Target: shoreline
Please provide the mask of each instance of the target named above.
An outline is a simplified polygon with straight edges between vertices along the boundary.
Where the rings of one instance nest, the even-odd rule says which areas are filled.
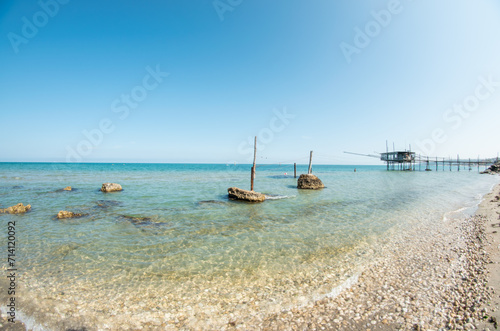
[[[487,309],[486,314],[488,318],[482,321],[477,325],[480,330],[487,328],[491,329],[496,328],[494,325],[494,321],[500,322],[500,183],[488,194],[484,196],[484,199],[477,212],[478,215],[483,215],[487,220],[485,226],[485,230],[487,239],[486,252],[488,253],[490,260],[486,267],[489,276],[488,279],[488,286],[493,288],[494,293],[490,302],[482,307]],[[492,316],[494,320],[490,318]]]
[[[447,329],[494,329],[493,323],[488,322],[491,315],[499,321],[500,256],[499,252],[500,236],[499,231],[500,197],[500,184],[496,184],[490,192],[483,196],[474,216],[465,218],[443,218],[442,224],[427,224],[403,233],[392,244],[386,256],[377,258],[359,275],[358,281],[334,297],[327,297],[306,306],[263,317],[250,316],[243,321],[233,321],[221,329],[305,329],[378,330],[413,329],[422,330],[443,328]],[[2,311],[0,318],[0,330],[25,330],[26,326],[18,319],[14,325],[8,323]],[[421,232],[432,235],[422,237]]]
[[[436,226],[429,225],[413,229],[397,240],[387,256],[376,260],[361,273],[358,283],[334,298],[325,298],[303,309],[293,309],[268,317],[261,323],[251,325],[250,328],[267,329],[289,329],[388,330],[409,329],[418,330],[439,329],[470,330],[493,330],[494,324],[490,316],[499,321],[500,256],[499,248],[500,238],[499,231],[492,224],[499,226],[500,202],[500,183],[484,196],[473,216],[462,218],[451,218]],[[418,235],[424,231],[432,235],[428,237]]]

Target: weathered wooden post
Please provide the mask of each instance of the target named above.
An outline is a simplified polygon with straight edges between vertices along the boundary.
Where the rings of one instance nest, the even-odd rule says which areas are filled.
[[[294,163],[294,178],[298,177],[296,175],[296,163]]]
[[[312,157],[313,151],[310,151],[310,158],[309,163],[308,174],[312,174]]]
[[[251,191],[255,190],[254,189],[255,170],[256,164],[256,148],[257,136],[255,136],[254,145],[254,152],[253,165],[251,171]]]
[[[254,154],[253,165],[251,171],[251,190],[249,191],[237,188],[238,187],[232,187],[228,188],[228,195],[229,199],[236,200],[240,200],[250,202],[261,202],[265,200],[265,195],[261,193],[253,191],[254,187],[254,183],[256,166],[256,147],[257,137],[255,137],[254,146]]]

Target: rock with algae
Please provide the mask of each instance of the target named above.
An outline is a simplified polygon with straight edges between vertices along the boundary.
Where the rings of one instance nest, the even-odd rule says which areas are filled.
[[[5,209],[0,209],[0,213],[14,214],[18,214],[27,212],[31,210],[31,205],[24,206],[22,203],[17,204],[17,205],[9,207]]]

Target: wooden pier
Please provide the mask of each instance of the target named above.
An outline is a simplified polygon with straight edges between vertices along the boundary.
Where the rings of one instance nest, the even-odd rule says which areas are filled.
[[[431,158],[426,156],[422,156],[418,155],[415,159],[415,164],[419,164],[418,165],[419,169],[416,169],[414,164],[413,170],[421,170],[422,166],[425,165],[425,171],[452,171],[454,168],[458,171],[471,171],[476,169],[479,173],[484,166],[484,170],[489,166],[495,163],[500,159],[496,158],[487,158],[483,159],[479,158],[475,159],[467,158],[469,159],[461,159],[458,155],[456,159],[449,157],[435,157]]]
[[[396,152],[381,153],[380,160],[386,162],[387,166],[387,170],[410,171],[434,171],[447,170],[451,171],[455,169],[458,171],[471,171],[476,168],[479,173],[482,167],[485,169],[496,162],[498,162],[498,158],[479,159],[479,157],[476,159],[461,159],[458,155],[456,159],[448,157],[449,158],[441,157],[430,157],[418,155],[414,152],[406,151],[394,151]]]
[[[410,150],[393,151],[389,153],[387,143],[386,144],[386,153],[378,153],[379,155],[345,152],[343,153],[378,158],[387,164],[387,170],[406,171],[443,171],[447,170],[451,171],[455,169],[458,171],[470,171],[477,169],[479,173],[483,166],[485,171],[487,167],[499,161],[499,157],[493,158],[487,158],[481,159],[479,156],[475,159],[461,159],[458,154],[456,158],[446,157],[433,157],[418,155]]]

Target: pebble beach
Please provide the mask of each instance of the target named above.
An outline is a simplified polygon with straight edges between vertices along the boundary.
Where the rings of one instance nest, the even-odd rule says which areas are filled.
[[[274,330],[414,330],[496,330],[496,322],[499,318],[499,287],[500,237],[498,232],[500,208],[499,200],[500,192],[500,184],[491,193],[487,194],[473,217],[458,219],[450,219],[427,229],[417,228],[393,243],[388,255],[376,261],[361,274],[356,284],[335,298],[322,300],[303,309],[295,309],[272,316],[259,323],[245,325],[244,328]],[[424,237],[418,235],[425,230],[435,235]]]

